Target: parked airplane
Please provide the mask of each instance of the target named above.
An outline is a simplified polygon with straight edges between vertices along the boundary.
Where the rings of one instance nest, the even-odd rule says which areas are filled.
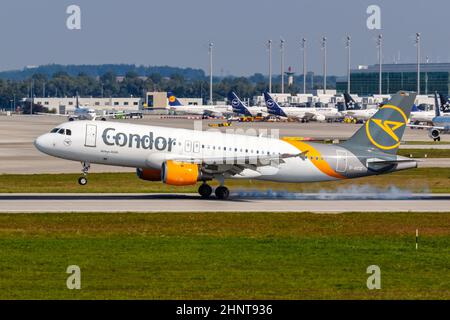
[[[103,115],[99,115],[95,109],[90,107],[84,106],[80,106],[78,96],[76,98],[76,103],[74,113],[67,115],[68,121],[81,120],[91,120],[91,121],[99,119],[105,122],[109,118],[114,119],[137,118],[143,118],[142,112],[135,112],[117,111]],[[67,116],[62,114],[40,113],[44,115],[61,116]]]
[[[431,126],[427,125],[410,125],[411,128],[423,128],[428,129],[428,133],[429,137],[436,141],[440,141],[441,139],[440,134],[450,134],[450,103],[447,98],[443,95],[439,94],[440,99],[438,101],[438,94],[435,92],[435,117],[431,119],[432,125]],[[443,112],[441,115],[441,111]]]
[[[267,108],[263,107],[259,107],[255,106],[251,107],[245,105],[233,91],[230,91],[228,95],[228,99],[231,103],[233,110],[233,112],[240,115],[249,116],[266,116],[268,115]]]
[[[432,123],[432,120],[435,116],[435,111],[433,110],[427,110],[429,111],[420,110],[415,104],[412,109],[411,115],[410,118],[410,123],[414,124],[427,123]]]
[[[271,114],[282,117],[291,118],[295,118],[302,121],[314,120],[318,121],[333,120],[340,118],[342,118],[342,114],[335,108],[314,108],[292,107],[280,107],[278,103],[274,100],[272,98],[268,92],[264,92],[264,96],[268,112]]]
[[[345,116],[350,117],[355,120],[358,121],[366,121],[374,115],[377,111],[377,109],[363,109],[347,92],[344,93],[345,109],[340,112]]]
[[[203,106],[195,105],[183,105],[175,96],[172,92],[167,92],[167,96],[169,103],[169,109],[177,114],[183,114],[206,115],[214,116],[218,117],[223,116],[228,114],[232,114],[232,107],[227,105],[201,105]]]
[[[197,191],[204,198],[211,196],[212,189],[206,182],[215,179],[221,183],[215,190],[215,196],[220,199],[228,199],[229,191],[224,185],[225,179],[253,179],[283,182],[300,182],[329,181],[375,175],[406,169],[414,168],[418,165],[415,160],[397,155],[397,150],[400,144],[416,94],[407,92],[399,92],[347,141],[336,145],[312,143],[296,140],[213,132],[207,132],[166,127],[150,126],[116,122],[97,122],[87,121],[67,122],[40,136],[34,142],[37,149],[49,155],[69,160],[81,161],[83,174],[78,181],[82,186],[87,183],[87,174],[91,163],[138,168],[137,173],[139,178],[151,181],[160,181],[174,186],[194,185],[199,181],[203,182]]]

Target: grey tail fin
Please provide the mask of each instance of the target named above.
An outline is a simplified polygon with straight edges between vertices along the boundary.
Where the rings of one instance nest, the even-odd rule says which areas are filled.
[[[401,91],[397,93],[372,116],[352,137],[340,145],[350,149],[360,149],[371,150],[391,154],[396,154],[409,119],[410,113],[416,97],[416,93]]]

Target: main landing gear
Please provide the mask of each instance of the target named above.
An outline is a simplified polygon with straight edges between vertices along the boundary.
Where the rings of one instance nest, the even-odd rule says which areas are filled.
[[[82,176],[78,179],[78,183],[83,186],[87,184],[88,180],[87,179],[87,175],[90,168],[90,164],[87,162],[82,162],[82,170],[83,176]]]
[[[221,200],[225,200],[229,198],[230,193],[228,188],[224,186],[220,186],[215,189],[215,194],[217,198]],[[202,198],[209,198],[212,193],[212,187],[205,183],[204,183],[199,187],[198,192]]]

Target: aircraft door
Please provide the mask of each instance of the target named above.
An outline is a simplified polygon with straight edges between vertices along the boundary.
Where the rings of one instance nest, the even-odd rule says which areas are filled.
[[[347,169],[347,152],[342,150],[337,150],[336,153],[336,171],[339,172],[345,172]]]
[[[86,128],[85,145],[87,147],[96,147],[97,128],[98,127],[94,124],[86,124]]]

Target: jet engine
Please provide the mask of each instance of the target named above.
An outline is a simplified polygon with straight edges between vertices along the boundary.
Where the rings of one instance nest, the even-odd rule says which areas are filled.
[[[428,132],[429,137],[433,139],[435,141],[440,141],[440,131],[437,129],[430,129]]]
[[[201,178],[201,173],[197,164],[193,164],[184,162],[181,162],[170,160],[167,161],[162,164],[162,172],[161,176],[164,183],[171,185],[179,186],[192,185],[196,184]]]
[[[161,181],[161,170],[151,169],[145,169],[137,168],[136,171],[137,176],[141,179],[143,180],[150,181]]]

